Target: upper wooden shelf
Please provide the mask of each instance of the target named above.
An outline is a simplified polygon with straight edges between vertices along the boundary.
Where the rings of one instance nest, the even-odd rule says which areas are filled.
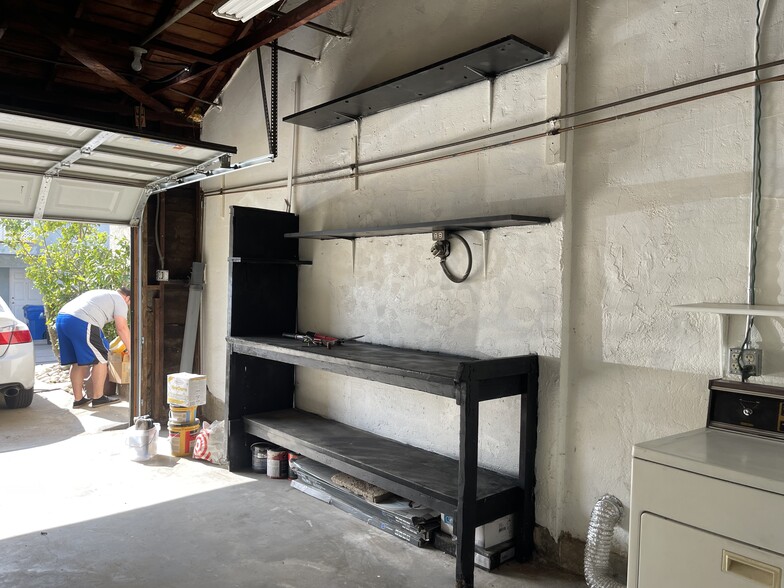
[[[414,234],[425,234],[435,230],[444,230],[451,231],[471,229],[478,230],[485,230],[510,226],[525,226],[550,223],[550,219],[545,217],[514,215],[497,215],[495,216],[488,216],[393,225],[378,227],[327,230],[307,232],[286,233],[284,237],[297,238],[320,239],[346,239]]]
[[[284,117],[283,121],[320,130],[350,122],[360,118],[470,85],[549,58],[549,53],[515,36],[511,35],[472,50],[345,96]]]
[[[538,373],[538,359],[536,355],[531,355],[486,359],[481,359],[442,353],[405,349],[353,341],[346,342],[328,349],[322,346],[308,345],[294,339],[279,337],[228,337],[227,341],[232,352],[299,366],[317,369],[422,391],[432,394],[458,399],[460,384],[470,380],[493,380],[493,385],[484,386],[478,393],[481,400],[521,394],[521,390],[512,376]]]
[[[784,317],[784,306],[776,305],[757,305],[726,303],[705,303],[699,303],[678,305],[673,307],[675,310],[695,312],[711,313],[726,315],[761,316]]]

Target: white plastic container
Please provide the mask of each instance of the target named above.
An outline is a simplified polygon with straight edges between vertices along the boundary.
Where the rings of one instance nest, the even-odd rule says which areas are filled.
[[[132,426],[126,430],[126,444],[128,448],[128,455],[131,460],[136,461],[145,461],[157,455],[157,441],[161,427],[159,423],[154,423],[153,429],[139,430]]]

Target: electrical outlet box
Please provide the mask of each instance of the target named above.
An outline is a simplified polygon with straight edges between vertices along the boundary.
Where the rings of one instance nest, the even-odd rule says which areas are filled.
[[[168,281],[169,279],[169,271],[167,270],[156,270],[156,277],[157,281],[162,282]]]
[[[743,373],[742,366],[746,368],[749,376],[758,376],[762,375],[762,368],[761,364],[762,358],[762,350],[757,348],[749,348],[745,349],[737,348],[731,348],[729,356],[729,374],[742,375]]]

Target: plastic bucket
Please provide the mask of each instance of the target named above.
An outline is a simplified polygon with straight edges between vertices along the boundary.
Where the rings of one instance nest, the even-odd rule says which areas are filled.
[[[191,456],[200,427],[198,418],[195,424],[175,426],[169,426],[169,437],[171,445],[171,453],[175,456]]]
[[[266,472],[268,477],[278,479],[284,479],[288,477],[288,451],[277,447],[267,449],[267,470]]]
[[[251,453],[251,465],[254,472],[266,474],[267,470],[267,451],[274,447],[270,443],[262,442],[258,442],[250,445]]]
[[[195,406],[191,407],[185,407],[170,405],[169,414],[169,426],[176,426],[191,425],[196,423],[196,412],[198,407]]]
[[[157,441],[160,428],[160,423],[155,423],[152,428],[144,430],[135,429],[133,425],[126,430],[126,444],[128,448],[128,457],[134,461],[146,461],[153,457],[157,454]]]

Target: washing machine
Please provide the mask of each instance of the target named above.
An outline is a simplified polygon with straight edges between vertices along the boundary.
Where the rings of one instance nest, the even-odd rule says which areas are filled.
[[[633,451],[628,578],[628,588],[782,588],[782,570],[784,566],[784,388],[723,380],[711,380],[709,384],[708,422],[705,428],[634,445]]]

